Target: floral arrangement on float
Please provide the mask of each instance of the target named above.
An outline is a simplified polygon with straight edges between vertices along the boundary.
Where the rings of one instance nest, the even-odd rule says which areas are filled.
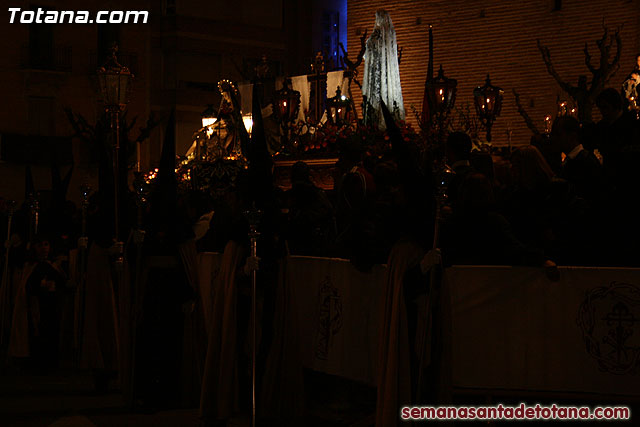
[[[311,159],[327,157],[338,157],[344,144],[361,144],[367,155],[381,158],[391,150],[391,146],[388,133],[373,125],[365,125],[359,120],[354,120],[344,124],[337,124],[327,121],[321,125],[310,119],[295,123],[292,128],[292,135],[287,144],[282,146],[280,150],[274,154],[275,159]],[[397,122],[405,141],[419,142],[420,136],[408,122],[403,120]]]

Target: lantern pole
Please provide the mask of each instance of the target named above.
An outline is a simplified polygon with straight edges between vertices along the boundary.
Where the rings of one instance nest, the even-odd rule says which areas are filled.
[[[98,71],[98,76],[100,83],[105,109],[109,117],[112,136],[113,139],[112,150],[113,183],[114,187],[114,232],[118,257],[116,261],[116,267],[119,271],[122,268],[124,261],[123,255],[124,245],[120,238],[119,182],[120,180],[119,158],[120,148],[120,112],[126,108],[131,83],[132,75],[128,69],[119,64],[116,57],[117,45],[114,43],[110,50],[111,55],[105,64]],[[140,147],[136,146],[136,152],[137,160],[136,169],[140,170]]]
[[[492,120],[486,120],[486,132],[487,142],[491,142],[492,137],[491,136],[491,130],[493,122]]]
[[[119,156],[120,140],[119,129],[119,108],[114,108],[111,112],[111,129],[113,133],[115,129],[115,138],[113,148],[113,163],[114,185],[114,204],[115,216],[114,214],[115,235],[116,241],[120,243],[119,222]]]
[[[11,244],[11,236],[12,220],[15,208],[15,201],[11,200],[7,201],[8,209],[7,233],[5,259],[2,280],[0,287],[1,290],[0,295],[0,304],[2,304],[0,312],[0,344],[4,344],[5,334],[5,322],[7,319],[8,312],[12,312],[11,305],[10,274],[9,264]]]
[[[30,241],[27,243],[30,245],[32,240],[38,234],[39,220],[39,213],[40,209],[38,197],[38,193],[35,192],[31,194],[30,207],[30,212],[31,216],[30,221],[30,228],[29,230],[31,234],[30,237]]]
[[[282,147],[286,149],[289,143],[292,125],[292,124],[296,122],[300,106],[300,92],[290,89],[291,81],[290,77],[283,80],[283,87],[274,93],[274,113],[278,121],[283,132]]]
[[[91,187],[86,183],[80,186],[82,199],[81,212],[81,236],[78,243],[78,275],[79,279],[76,285],[77,293],[79,297],[79,314],[75,322],[76,328],[75,345],[76,343],[76,356],[78,362],[82,347],[84,320],[85,301],[86,291],[86,279],[88,252],[87,222],[89,202],[89,196],[91,192]]]
[[[256,368],[257,362],[256,358],[257,352],[256,327],[257,323],[256,314],[257,316],[256,301],[257,297],[256,293],[257,289],[257,273],[254,269],[252,272],[252,290],[251,294],[252,308],[252,368],[252,421],[251,425],[255,427],[256,423]],[[253,224],[250,229],[251,257],[257,257],[257,238],[259,234],[256,230],[255,224]]]
[[[256,337],[257,315],[257,271],[252,268],[251,277],[252,282],[251,295],[251,336],[252,358],[252,404],[251,427],[255,427],[256,423],[256,377],[257,355],[257,341]],[[257,230],[257,226],[259,222],[262,212],[254,206],[251,210],[245,211],[245,215],[249,223],[250,228],[249,232],[250,244],[250,257],[257,257],[257,240],[260,234]]]

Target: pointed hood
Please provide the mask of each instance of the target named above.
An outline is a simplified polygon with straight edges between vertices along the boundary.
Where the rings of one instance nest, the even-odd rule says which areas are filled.
[[[56,162],[51,165],[51,175],[52,187],[50,203],[50,207],[47,212],[47,215],[43,216],[44,221],[51,230],[62,233],[66,233],[72,228],[71,225],[72,218],[65,209],[67,192],[70,181],[73,171],[73,164],[63,179],[61,176],[59,167]]]
[[[151,226],[157,237],[166,243],[176,244],[190,238],[191,228],[185,218],[185,213],[178,210],[178,203],[177,180],[175,169],[176,152],[175,147],[175,111],[172,110],[167,123],[160,161],[157,181],[152,195],[150,208]],[[159,232],[165,236],[161,238]]]
[[[53,163],[51,167],[52,196],[52,203],[63,204],[66,200],[68,189],[71,179],[74,168],[73,164],[63,179],[60,174],[60,170],[57,163]]]
[[[249,163],[249,175],[250,201],[255,202],[260,207],[267,198],[270,197],[273,182],[272,169],[273,162],[268,149],[264,124],[259,98],[256,93],[261,89],[257,87],[261,84],[256,83],[253,88],[252,113],[253,125],[251,139],[247,156]]]
[[[29,198],[32,194],[35,194],[35,188],[33,180],[32,172],[30,164],[27,164],[25,170],[25,200]]]
[[[170,191],[175,198],[176,186],[175,162],[176,157],[175,140],[175,132],[176,128],[175,123],[175,110],[172,110],[168,120],[163,143],[159,167],[158,178],[158,189],[164,191]]]
[[[262,111],[258,94],[260,83],[256,83],[253,87],[252,110],[252,117],[253,123],[252,127],[251,142],[249,152],[249,162],[255,162],[266,163],[270,165],[272,161],[267,145],[266,136]]]

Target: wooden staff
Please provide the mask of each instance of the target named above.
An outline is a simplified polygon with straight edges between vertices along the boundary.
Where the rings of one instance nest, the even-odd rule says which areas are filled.
[[[440,229],[442,221],[442,211],[446,201],[447,177],[452,172],[446,165],[443,158],[439,163],[437,175],[438,179],[436,186],[436,207],[432,250],[438,250]],[[432,320],[430,323],[428,319],[425,322],[425,329],[421,347],[419,351],[419,365],[417,399],[419,400],[423,398],[422,393],[422,385],[424,381],[426,367],[424,363],[427,351],[430,351],[433,356],[433,345],[437,340],[433,338],[436,334],[436,321]],[[433,319],[437,318],[436,314],[439,289],[436,284],[441,277],[442,270],[442,261],[440,263],[431,267],[429,271],[429,280],[426,298],[426,315]],[[434,364],[434,358],[430,357],[431,364]]]
[[[76,342],[78,363],[82,347],[82,342],[84,322],[84,317],[86,290],[87,261],[88,257],[87,253],[88,247],[87,223],[89,199],[91,188],[88,184],[84,184],[80,187],[82,195],[82,211],[81,236],[78,247],[78,285],[77,283],[78,308],[76,320]]]
[[[7,240],[5,259],[0,295],[2,307],[0,314],[0,344],[4,344],[5,326],[6,328],[5,322],[8,312],[12,306],[10,284],[9,262],[11,231],[12,221],[15,205],[15,201],[11,200],[7,202],[8,206]]]
[[[140,292],[142,284],[143,270],[143,261],[142,252],[145,232],[143,230],[144,214],[148,199],[148,188],[144,180],[144,175],[140,172],[135,173],[134,185],[136,194],[137,216],[137,229],[133,231],[134,241],[136,248],[136,254],[135,277],[133,283],[129,288],[129,297],[130,295],[129,308],[130,312],[129,316],[131,324],[130,327],[131,338],[129,342],[131,346],[129,372],[129,383],[124,391],[125,402],[132,407],[135,405],[135,398],[134,383],[135,379],[136,347],[138,319],[141,313],[141,299]]]
[[[30,217],[28,233],[29,240],[27,243],[27,249],[29,249],[32,241],[38,233],[39,219],[39,202],[37,198],[37,193],[31,193],[29,197]]]

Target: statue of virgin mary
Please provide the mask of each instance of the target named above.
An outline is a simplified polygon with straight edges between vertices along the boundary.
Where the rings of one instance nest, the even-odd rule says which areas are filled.
[[[386,104],[396,120],[401,120],[405,118],[405,114],[400,79],[396,38],[396,34],[389,14],[384,10],[378,10],[376,13],[375,28],[366,43],[365,64],[362,88],[364,107],[363,115],[366,123],[371,124],[377,123],[379,128],[384,130],[386,128],[381,109],[381,99]]]

